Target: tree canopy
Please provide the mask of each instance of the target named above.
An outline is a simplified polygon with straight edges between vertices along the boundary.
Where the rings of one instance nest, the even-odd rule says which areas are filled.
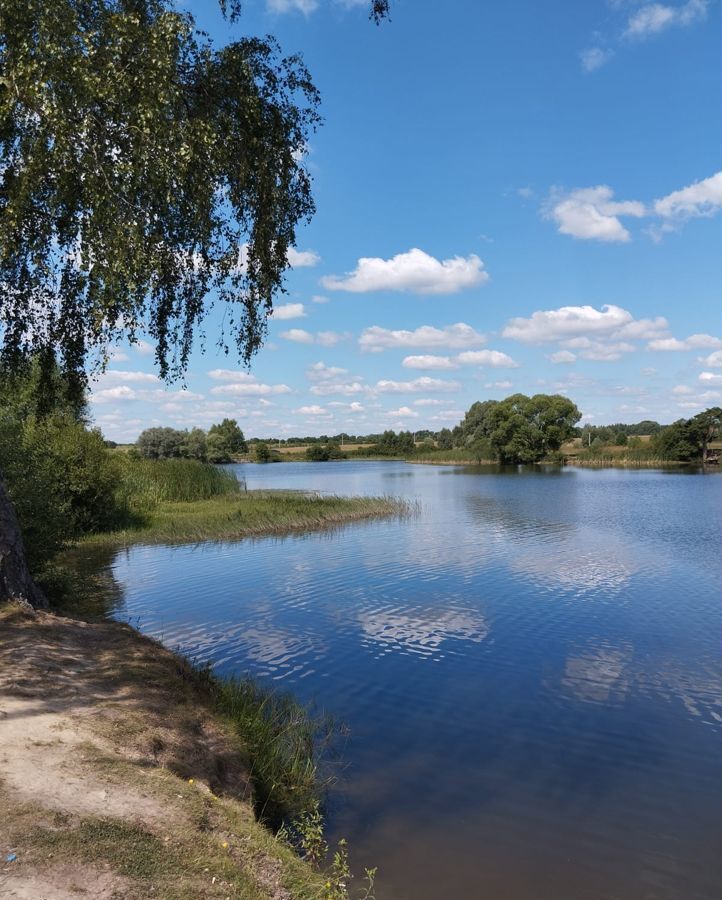
[[[195,26],[192,16],[163,0],[0,0],[0,326],[3,356],[10,364],[34,351],[55,349],[65,369],[81,380],[89,357],[102,360],[109,345],[147,331],[156,342],[156,360],[162,377],[173,378],[184,371],[195,335],[213,298],[226,307],[221,345],[234,348],[246,363],[261,344],[275,293],[281,290],[288,250],[295,242],[297,225],[314,213],[310,178],[303,164],[304,149],[318,121],[319,96],[299,55],[283,57],[273,38],[244,38],[217,49]],[[238,15],[239,3],[225,3],[228,15]]]
[[[551,453],[558,451],[562,443],[574,435],[574,427],[581,417],[581,413],[572,401],[560,395],[537,394],[531,397],[521,394],[515,394],[501,401],[487,401],[474,403],[467,412],[464,419],[455,431],[456,444],[471,448],[482,459],[486,447],[503,463],[531,463],[539,461]]]

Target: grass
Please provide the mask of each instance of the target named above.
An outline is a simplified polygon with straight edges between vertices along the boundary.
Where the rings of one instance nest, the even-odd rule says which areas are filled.
[[[121,477],[119,487],[119,500],[132,510],[144,510],[163,502],[188,502],[224,496],[236,496],[241,492],[242,483],[228,470],[193,460],[183,459],[149,460],[121,457]]]
[[[317,803],[329,782],[320,775],[319,761],[334,732],[333,724],[324,716],[316,716],[289,694],[269,690],[249,679],[219,678],[209,673],[209,686],[214,710],[229,723],[246,748],[248,767],[254,791],[254,804],[257,816],[275,831],[306,813]]]
[[[9,663],[23,678],[23,696],[28,703],[41,704],[52,695],[52,714],[65,718],[64,728],[80,728],[72,755],[54,748],[64,742],[36,741],[33,752],[46,754],[39,766],[55,773],[60,752],[62,779],[75,779],[79,791],[102,784],[107,796],[97,811],[83,803],[62,810],[46,805],[46,783],[24,785],[23,795],[0,778],[0,844],[18,851],[17,876],[40,877],[37,896],[44,896],[46,870],[93,895],[96,878],[109,871],[115,879],[113,895],[138,900],[154,897],[170,900],[219,900],[230,897],[252,900],[345,900],[349,896],[332,869],[315,870],[253,814],[260,807],[267,826],[272,805],[281,819],[318,809],[318,736],[327,726],[285,695],[277,695],[246,681],[220,679],[122,623],[110,622],[87,624],[10,605],[0,609],[0,624]],[[93,703],[94,716],[72,717],[77,704]],[[143,808],[122,812],[129,797],[145,801]],[[73,663],[72,681],[56,677]],[[28,642],[43,647],[39,654],[28,654]]]
[[[479,460],[472,451],[459,448],[448,450],[438,450],[426,455],[410,456],[405,460],[410,463],[450,465],[448,464],[476,465],[485,465],[496,464],[497,460]]]
[[[389,497],[346,497],[286,492],[253,491],[248,493],[231,492],[210,498],[190,501],[161,501],[138,510],[124,525],[115,530],[85,537],[83,543],[125,545],[136,543],[189,543],[207,540],[233,540],[251,536],[278,535],[340,526],[345,523],[373,518],[408,515],[412,510],[408,503]]]

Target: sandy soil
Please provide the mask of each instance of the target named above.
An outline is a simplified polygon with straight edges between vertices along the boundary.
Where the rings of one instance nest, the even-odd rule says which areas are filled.
[[[0,611],[0,817],[0,898],[42,898],[225,897],[292,898],[283,884],[283,865],[274,849],[275,840],[253,821],[250,783],[239,744],[209,712],[186,663],[157,644],[118,623],[87,623],[15,607]]]

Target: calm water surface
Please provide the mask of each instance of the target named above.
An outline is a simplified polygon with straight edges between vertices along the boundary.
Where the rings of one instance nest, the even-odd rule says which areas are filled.
[[[349,838],[354,866],[379,865],[378,900],[438,900],[445,897],[502,900],[712,900],[722,887],[720,856],[720,564],[722,478],[716,475],[610,470],[493,471],[405,465],[398,461],[234,466],[250,487],[318,489],[346,494],[389,494],[419,499],[422,512],[412,521],[361,523],[339,532],[188,547],[137,547],[116,556],[112,567],[124,594],[117,616],[139,618],[141,629],[216,664],[221,672],[250,672],[316,703],[349,724],[342,783],[329,802],[331,836]]]

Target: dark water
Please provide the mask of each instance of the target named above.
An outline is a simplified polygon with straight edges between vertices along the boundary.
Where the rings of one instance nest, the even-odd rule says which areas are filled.
[[[343,719],[350,728],[342,786],[330,800],[331,835],[348,837],[355,866],[379,865],[378,900],[482,899],[495,900],[707,900],[720,896],[720,631],[720,547],[722,483],[720,476],[642,471],[499,472],[369,462],[236,467],[252,487],[292,487],[419,498],[422,509],[417,520],[358,524],[337,533],[177,548],[136,548],[115,558],[114,572],[124,591],[120,617],[139,617],[143,630],[215,662],[220,670],[243,672],[274,680]]]

